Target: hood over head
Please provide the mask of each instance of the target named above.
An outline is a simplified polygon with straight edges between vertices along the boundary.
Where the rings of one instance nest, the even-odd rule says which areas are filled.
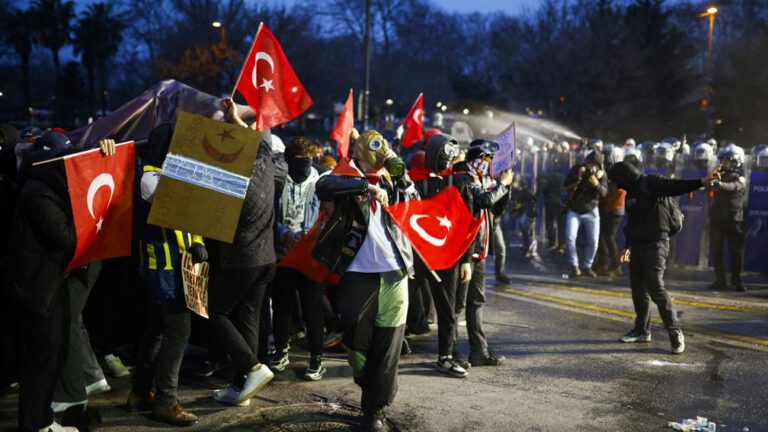
[[[459,151],[459,145],[457,140],[453,137],[449,135],[441,133],[432,134],[426,144],[425,151],[425,159],[426,167],[433,173],[440,173],[448,169]]]
[[[617,163],[612,166],[609,172],[609,179],[613,182],[621,189],[628,190],[639,180],[642,174],[635,166],[627,162],[622,161]]]

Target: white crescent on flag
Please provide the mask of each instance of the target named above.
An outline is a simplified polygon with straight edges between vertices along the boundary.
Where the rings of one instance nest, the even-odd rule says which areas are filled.
[[[413,121],[417,123],[418,124],[422,124],[421,116],[422,112],[422,109],[418,109],[414,110],[413,119]]]
[[[272,80],[267,80],[263,77],[261,86],[258,84],[257,71],[257,65],[259,60],[265,61],[269,64],[271,72],[274,73],[274,62],[271,56],[263,51],[256,52],[254,65],[252,73],[252,83],[255,88],[264,87],[267,92],[271,89],[275,89],[272,85]]]
[[[441,239],[433,236],[426,232],[424,228],[419,225],[418,220],[429,217],[428,215],[420,214],[415,214],[410,217],[409,221],[410,227],[426,241],[432,245],[438,247],[442,247],[447,241],[448,237],[448,233]],[[450,221],[447,217],[437,218],[440,222],[440,225],[446,227],[448,231],[450,231],[451,225]]]
[[[87,204],[88,210],[92,218],[96,220],[93,208],[93,201],[98,190],[103,187],[108,187],[110,191],[109,199],[105,208],[108,208],[111,203],[111,200],[113,196],[115,186],[113,176],[107,173],[101,173],[92,180],[87,192]],[[103,217],[100,216],[99,220],[97,223],[97,231],[101,231],[101,226],[103,222]]]

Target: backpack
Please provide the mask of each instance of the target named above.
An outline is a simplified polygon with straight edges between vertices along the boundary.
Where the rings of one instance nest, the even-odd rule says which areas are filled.
[[[683,227],[684,219],[684,215],[679,208],[678,201],[672,197],[657,197],[654,208],[658,207],[660,215],[668,228],[668,232],[670,236],[673,236],[679,232]],[[647,195],[652,196],[648,188],[646,179],[648,177],[643,177],[641,185],[641,191]]]

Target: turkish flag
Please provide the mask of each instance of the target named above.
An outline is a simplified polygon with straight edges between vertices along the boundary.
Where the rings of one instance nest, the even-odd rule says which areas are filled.
[[[339,116],[336,124],[330,135],[330,139],[337,141],[337,152],[340,156],[343,159],[347,157],[349,148],[350,134],[354,126],[353,111],[353,90],[350,89],[348,98],[342,111]]]
[[[97,149],[76,154],[66,157],[64,162],[77,239],[76,249],[67,271],[97,260],[131,255],[133,193],[134,187],[134,141],[117,145],[115,155],[105,156]]]
[[[403,122],[403,125],[406,129],[401,140],[401,145],[406,148],[408,148],[418,141],[422,139],[424,134],[423,127],[423,94],[420,94]]]
[[[313,102],[299,80],[284,53],[282,48],[274,36],[262,22],[258,30],[235,87],[244,97],[249,106],[255,110],[257,130],[262,131],[294,119],[309,108]]]
[[[482,223],[482,219],[477,219],[472,216],[456,187],[450,186],[430,199],[417,201],[406,201],[387,207],[386,210],[411,243],[413,247],[428,267],[433,270],[442,270],[450,268],[457,263],[473,242]]]

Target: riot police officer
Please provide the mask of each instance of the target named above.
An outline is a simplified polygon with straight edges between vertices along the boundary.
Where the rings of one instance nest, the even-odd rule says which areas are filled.
[[[721,180],[713,182],[711,187],[713,198],[710,210],[710,244],[716,280],[709,288],[715,290],[726,290],[725,272],[723,258],[724,243],[728,241],[731,263],[731,283],[733,288],[738,291],[746,291],[741,280],[741,271],[744,253],[743,204],[746,187],[746,181],[739,171],[743,163],[743,150],[740,152],[735,149],[730,149],[722,154],[721,165]]]

